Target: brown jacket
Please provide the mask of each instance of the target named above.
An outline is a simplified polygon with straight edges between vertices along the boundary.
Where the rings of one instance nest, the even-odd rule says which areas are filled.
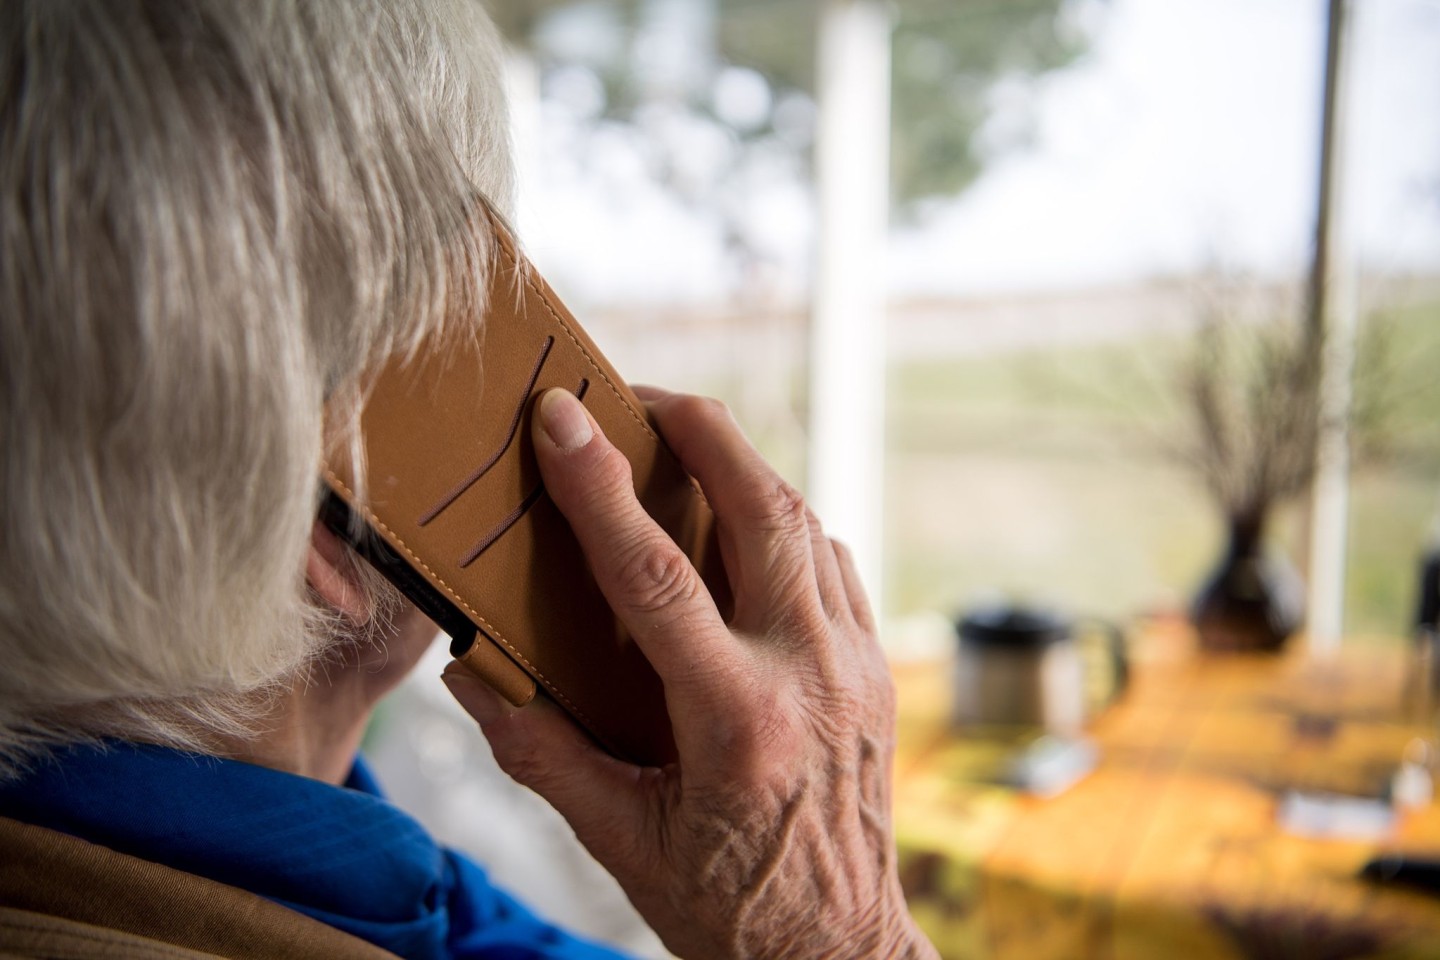
[[[397,960],[394,954],[249,892],[134,857],[48,829],[0,817],[0,958],[52,958],[58,960],[105,958],[270,960]]]

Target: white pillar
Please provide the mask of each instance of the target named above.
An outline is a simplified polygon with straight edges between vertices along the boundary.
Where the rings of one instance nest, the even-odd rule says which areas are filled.
[[[819,222],[817,279],[811,331],[808,496],[828,533],[850,546],[878,616],[881,609],[884,441],[886,250],[889,198],[891,24],[885,3],[874,0],[825,0],[817,39],[818,91],[817,167]]]
[[[534,238],[539,227],[535,205],[538,188],[536,180],[540,175],[540,112],[541,96],[539,68],[533,56],[519,45],[507,44],[505,64],[505,81],[515,173],[515,201],[514,224],[521,238]]]
[[[1322,348],[1318,403],[1319,430],[1315,481],[1313,485],[1309,559],[1308,636],[1311,653],[1330,657],[1338,651],[1343,633],[1349,500],[1350,443],[1349,428],[1358,308],[1356,266],[1348,241],[1345,178],[1348,52],[1345,47],[1349,0],[1331,0],[1328,27],[1319,217],[1312,285],[1312,321],[1321,336]]]

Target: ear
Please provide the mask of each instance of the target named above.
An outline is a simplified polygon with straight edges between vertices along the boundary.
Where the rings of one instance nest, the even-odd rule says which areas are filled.
[[[317,520],[312,529],[311,541],[306,563],[306,580],[310,587],[327,603],[356,625],[364,625],[372,616],[371,608],[354,568],[354,564],[344,545],[334,533]]]

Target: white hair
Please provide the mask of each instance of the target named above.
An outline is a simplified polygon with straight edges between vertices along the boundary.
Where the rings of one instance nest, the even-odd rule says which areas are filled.
[[[257,693],[287,681],[335,639],[335,620],[307,597],[302,568],[315,512],[326,403],[354,387],[363,368],[391,351],[404,350],[483,299],[484,235],[466,226],[480,202],[508,208],[511,182],[498,37],[475,0],[243,0],[33,0],[7,0],[0,12],[0,777],[51,745],[108,735],[194,747],[250,727]]]

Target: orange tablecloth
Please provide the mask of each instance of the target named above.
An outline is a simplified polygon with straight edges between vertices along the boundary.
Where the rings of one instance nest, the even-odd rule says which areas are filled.
[[[1362,881],[1355,875],[1368,858],[1385,849],[1440,855],[1440,805],[1404,812],[1384,841],[1310,840],[1281,831],[1275,815],[1280,795],[1289,788],[1375,796],[1383,790],[1416,730],[1399,718],[1402,660],[1398,654],[1354,653],[1328,665],[1306,661],[1302,656],[1201,658],[1191,652],[1187,631],[1176,626],[1145,631],[1129,691],[1092,728],[1102,756],[1097,770],[1062,795],[1046,801],[973,779],[985,746],[948,731],[949,669],[944,663],[896,666],[900,719],[896,775],[896,818],[902,873],[913,913],[947,957],[1043,958],[1440,958],[1440,897]]]

